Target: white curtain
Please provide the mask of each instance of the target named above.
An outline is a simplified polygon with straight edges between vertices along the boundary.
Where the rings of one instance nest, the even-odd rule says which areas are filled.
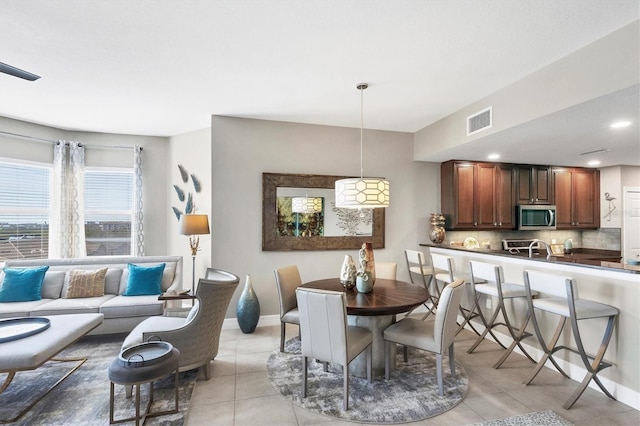
[[[54,145],[54,154],[51,195],[49,238],[49,258],[71,258],[86,257],[86,252],[84,218],[84,148],[79,142],[68,142],[60,140]]]
[[[132,255],[137,256],[145,256],[144,238],[143,217],[143,199],[142,160],[141,155],[142,151],[142,147],[135,145],[134,148],[134,177],[132,213],[131,239]]]

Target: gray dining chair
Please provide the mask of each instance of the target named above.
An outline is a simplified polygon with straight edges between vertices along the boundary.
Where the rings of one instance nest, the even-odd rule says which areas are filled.
[[[281,329],[280,352],[284,352],[284,348],[286,328],[286,323],[300,325],[299,314],[296,298],[295,290],[302,284],[300,275],[297,266],[292,265],[286,267],[275,269],[275,276],[279,298]]]
[[[408,346],[434,353],[436,354],[436,373],[439,395],[444,396],[442,354],[448,352],[451,375],[455,378],[454,340],[458,327],[456,322],[457,314],[464,289],[464,281],[457,280],[445,287],[441,293],[435,316],[435,321],[424,321],[413,318],[405,318],[390,326],[384,331],[385,353],[385,378],[389,381],[391,362],[390,356],[391,348],[391,343],[397,343],[405,346],[405,362],[407,362],[407,354],[406,347]]]
[[[366,351],[367,379],[371,384],[372,354],[372,347],[373,337],[371,331],[364,328],[347,325],[346,297],[344,292],[340,292],[306,288],[297,288],[296,293],[300,316],[301,348],[303,359],[302,398],[307,398],[307,378],[308,362],[310,358],[322,362],[334,363],[343,367],[343,404],[344,410],[349,410],[349,363],[361,353]]]

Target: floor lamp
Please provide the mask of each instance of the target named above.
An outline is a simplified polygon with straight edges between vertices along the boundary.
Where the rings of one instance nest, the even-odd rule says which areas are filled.
[[[208,216],[200,214],[183,214],[181,217],[181,234],[185,235],[189,235],[189,241],[192,258],[192,279],[191,294],[195,296],[195,263],[197,251],[199,250],[199,235],[209,234],[210,232],[208,220]]]

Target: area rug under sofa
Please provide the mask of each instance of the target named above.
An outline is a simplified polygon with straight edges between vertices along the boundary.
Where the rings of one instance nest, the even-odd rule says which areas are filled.
[[[84,357],[88,358],[86,362],[40,401],[20,419],[10,425],[45,425],[49,426],[64,425],[109,425],[109,381],[107,375],[108,365],[118,356],[124,335],[88,336],[59,354],[56,358],[73,358]],[[12,383],[0,396],[0,419],[10,418],[47,390],[55,382],[72,368],[76,364],[51,361],[36,370],[25,372],[18,372]],[[196,370],[180,373],[179,386],[179,413],[147,419],[145,425],[183,425],[195,385],[197,374]],[[154,404],[151,411],[160,411],[173,408],[173,375],[154,384]],[[125,398],[124,386],[116,386],[115,403],[115,418],[132,417],[135,413],[134,402],[135,398]],[[141,400],[144,409],[148,397],[148,385],[142,385],[141,390]]]

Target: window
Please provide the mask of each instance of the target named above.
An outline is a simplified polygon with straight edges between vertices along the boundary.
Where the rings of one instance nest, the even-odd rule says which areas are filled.
[[[38,163],[17,162],[9,159],[0,159],[0,262],[9,259],[38,258],[48,258],[49,204],[51,169],[50,165]]]
[[[127,169],[97,168],[87,167],[85,171],[84,193],[85,205],[85,232],[87,256],[120,255],[131,255],[131,237],[133,186],[133,169]]]

